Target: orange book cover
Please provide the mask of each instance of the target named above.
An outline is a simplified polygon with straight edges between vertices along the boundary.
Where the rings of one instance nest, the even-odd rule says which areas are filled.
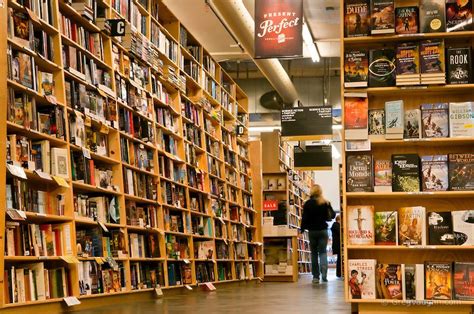
[[[346,97],[344,105],[344,124],[346,129],[362,129],[367,128],[368,124],[368,98],[358,97]]]
[[[441,263],[425,262],[425,299],[430,300],[452,300],[452,263]]]

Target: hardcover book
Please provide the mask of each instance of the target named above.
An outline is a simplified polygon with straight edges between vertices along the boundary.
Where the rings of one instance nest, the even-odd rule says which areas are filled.
[[[356,154],[352,154],[347,156],[347,187],[347,192],[369,192],[373,191],[372,176],[372,155]]]
[[[349,275],[348,279],[349,295],[350,299],[354,300],[357,299],[375,299],[376,297],[375,280],[376,260],[372,259],[348,259],[348,271]]]
[[[425,215],[425,208],[420,206],[415,207],[403,207],[399,209],[399,229],[398,233],[399,237],[398,245],[415,246],[422,246],[426,245]]]
[[[369,55],[369,87],[386,87],[395,86],[396,67],[395,62],[395,53],[394,49],[387,48],[385,49],[376,49],[370,50]]]
[[[357,139],[362,140],[368,138],[368,98],[364,97],[345,97],[344,108],[344,119],[345,135],[346,139]]]
[[[404,116],[404,138],[407,139],[413,139],[420,138],[421,136],[421,111],[418,109],[411,109],[413,110],[409,110],[405,111]]]
[[[394,0],[371,0],[371,34],[390,34],[395,32]]]
[[[51,173],[52,175],[61,177],[65,179],[69,179],[69,158],[68,154],[67,149],[54,147],[52,148],[51,149]]]
[[[454,265],[453,285],[454,289],[454,299],[459,300],[474,300],[474,263],[455,262]]]
[[[368,54],[367,50],[363,49],[350,49],[345,52],[344,77],[344,87],[368,87]]]
[[[433,155],[429,156],[421,156],[422,174],[422,191],[444,191],[448,190],[449,186],[448,169],[448,155]]]
[[[375,238],[375,245],[398,245],[398,218],[397,211],[384,211],[382,212],[375,212],[374,222]]]
[[[416,192],[420,191],[420,179],[419,158],[417,154],[393,154],[392,157],[392,190],[395,192]]]
[[[449,173],[449,184],[450,190],[457,191],[469,191],[474,190],[474,154],[467,153],[465,154],[449,154],[449,167],[448,165]]]
[[[385,137],[388,139],[403,139],[404,127],[404,105],[403,100],[398,100],[396,101],[389,101],[385,103],[385,125],[386,123]]]
[[[345,0],[344,23],[344,27],[345,37],[353,37],[368,36],[370,27],[370,23],[369,0]]]
[[[419,14],[418,7],[414,6],[410,6],[406,7],[397,7],[395,11],[396,19],[396,24],[395,29],[397,34],[415,34],[419,32]]]
[[[428,215],[428,235],[429,245],[455,245],[455,241],[453,232],[452,217],[451,212],[429,212]]]
[[[348,224],[347,228],[349,244],[352,245],[374,245],[374,206],[368,206],[362,205],[360,206],[347,206],[347,220]]]
[[[425,300],[452,300],[452,263],[430,262],[425,262]]]
[[[396,82],[397,86],[410,85],[416,85],[420,83],[419,51],[419,45],[416,43],[404,43],[397,46],[396,59]]]
[[[382,264],[378,263],[376,271],[376,283],[377,299],[382,299],[401,300],[403,295],[402,294],[402,288],[403,284],[402,279],[402,264]]]
[[[461,211],[452,211],[453,230],[455,239],[455,245],[474,246],[474,210],[463,210]]]
[[[471,47],[465,47],[461,48],[447,48],[447,79],[449,84],[469,84],[472,80],[472,54]]]
[[[446,32],[445,4],[445,0],[420,0],[420,18],[421,32],[423,33]]]
[[[369,138],[371,138],[377,136],[383,136],[385,133],[385,110],[383,109],[373,109],[368,111],[368,130]]]
[[[446,80],[445,75],[445,58],[444,54],[445,52],[444,41],[439,39],[434,40],[425,40],[420,43],[420,55],[421,77],[421,84],[444,84]]]
[[[449,113],[448,115],[449,105],[446,103],[437,103],[433,104],[421,104],[422,124],[422,130],[423,138],[440,138],[449,136]]]
[[[446,0],[446,28],[447,32],[468,31],[472,29],[473,20],[472,11],[472,0]]]
[[[449,131],[451,137],[474,137],[474,102],[461,102],[457,103],[449,103]]]
[[[392,166],[390,160],[375,160],[374,165],[374,192],[392,192]]]
[[[424,300],[424,264],[405,264],[403,268],[403,300]]]

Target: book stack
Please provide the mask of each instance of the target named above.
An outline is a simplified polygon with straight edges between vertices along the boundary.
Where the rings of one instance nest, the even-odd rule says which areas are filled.
[[[438,84],[446,84],[445,63],[445,51],[444,40],[440,39],[441,40],[425,40],[420,43],[420,53],[421,75],[421,84],[427,85]]]
[[[419,54],[419,47],[417,43],[405,43],[397,46],[396,55],[396,86],[415,85],[420,85],[420,77]]]

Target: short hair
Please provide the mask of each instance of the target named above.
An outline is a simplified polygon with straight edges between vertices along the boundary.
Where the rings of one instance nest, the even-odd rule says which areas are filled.
[[[356,270],[352,270],[351,272],[351,276],[355,274],[358,274],[358,271]]]

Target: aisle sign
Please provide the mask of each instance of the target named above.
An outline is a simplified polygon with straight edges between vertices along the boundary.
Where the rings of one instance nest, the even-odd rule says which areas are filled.
[[[303,0],[259,0],[255,2],[255,58],[275,58],[302,57],[303,53],[303,40],[302,36],[303,14]]]
[[[263,203],[263,210],[266,211],[277,211],[278,209],[278,200],[264,200]]]
[[[281,135],[283,140],[292,141],[321,140],[324,139],[332,139],[333,132],[332,129],[332,106],[320,106],[318,107],[298,107],[287,109],[283,109],[281,112]]]
[[[321,145],[319,146],[307,146],[305,151],[294,151],[294,166],[296,170],[332,170],[332,145]]]

